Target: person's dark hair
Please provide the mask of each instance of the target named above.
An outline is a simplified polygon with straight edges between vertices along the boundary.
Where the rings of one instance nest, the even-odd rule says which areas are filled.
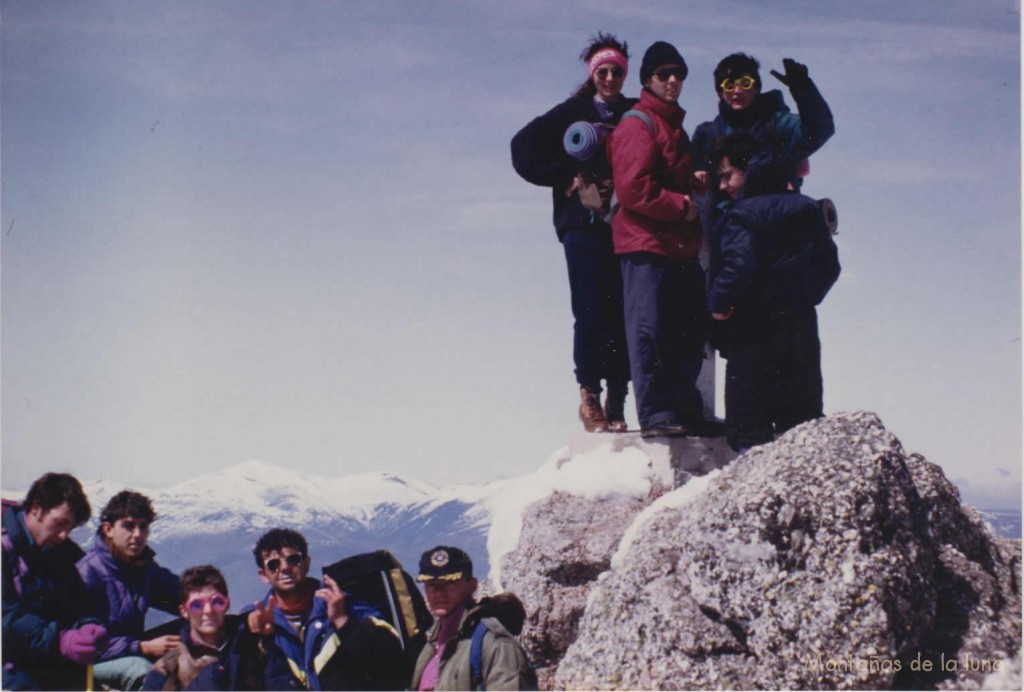
[[[745,171],[754,157],[765,150],[764,145],[756,138],[751,135],[740,133],[721,137],[716,140],[713,146],[709,162],[713,170],[717,168],[723,158],[727,157],[732,165],[741,170]]]
[[[617,50],[628,60],[629,58],[628,45],[626,41],[621,41],[613,34],[600,32],[595,36],[591,37],[589,45],[580,53],[580,60],[587,64],[598,51],[609,48]],[[578,98],[592,98],[597,92],[589,73],[587,79],[576,88],[572,95]]]
[[[101,512],[100,519],[101,523],[115,524],[119,519],[131,518],[152,524],[156,517],[156,513],[149,498],[141,493],[129,490],[123,490],[112,497]]]
[[[721,94],[720,83],[726,79],[735,79],[745,75],[749,75],[754,78],[756,86],[760,91],[762,84],[759,72],[759,62],[753,57],[743,53],[733,53],[720,61],[714,72],[714,85],[716,93]]]
[[[185,569],[180,578],[180,601],[183,605],[188,599],[191,592],[201,591],[204,587],[211,587],[225,596],[229,595],[226,581],[220,570],[211,565],[199,565]]]
[[[27,512],[37,506],[45,513],[67,502],[78,525],[84,524],[91,517],[91,508],[79,480],[70,474],[56,473],[46,473],[32,484],[23,503],[23,509]]]
[[[263,568],[263,554],[276,551],[280,551],[284,548],[289,547],[297,550],[308,557],[308,546],[304,537],[296,531],[283,528],[276,528],[270,530],[261,536],[253,550],[256,563],[258,567]]]

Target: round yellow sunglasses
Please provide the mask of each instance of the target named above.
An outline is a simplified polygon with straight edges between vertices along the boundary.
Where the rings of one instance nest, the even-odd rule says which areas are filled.
[[[743,76],[735,80],[729,79],[725,79],[718,85],[723,91],[730,92],[737,88],[744,91],[750,90],[754,86],[755,82],[754,78],[747,76]]]

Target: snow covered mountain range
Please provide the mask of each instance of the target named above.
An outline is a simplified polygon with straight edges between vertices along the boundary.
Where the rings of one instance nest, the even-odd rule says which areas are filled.
[[[308,475],[261,461],[246,462],[166,487],[127,486],[120,481],[80,479],[94,509],[91,521],[71,536],[87,550],[95,533],[101,509],[114,494],[128,487],[150,497],[158,515],[151,529],[150,542],[159,563],[178,573],[190,566],[207,563],[217,565],[226,575],[235,609],[264,595],[266,588],[257,575],[252,549],[260,535],[274,526],[297,529],[308,539],[312,562],[311,576],[319,577],[324,566],[350,555],[387,548],[413,576],[422,551],[439,544],[460,546],[473,557],[476,575],[482,580],[490,577],[500,584],[500,575],[491,570],[495,562],[517,545],[523,509],[556,489],[597,498],[649,492],[652,471],[648,459],[643,454],[623,455],[608,448],[573,456],[563,447],[534,473],[477,486],[461,485],[440,488],[387,473],[367,473],[336,477]],[[20,501],[27,489],[3,489],[3,497]]]
[[[269,528],[284,527],[298,529],[309,541],[313,567],[310,575],[319,577],[322,567],[348,555],[385,548],[392,552],[409,572],[415,575],[418,557],[425,549],[438,544],[460,545],[473,556],[478,573],[485,577],[489,569],[487,539],[492,520],[488,499],[503,486],[501,482],[482,487],[459,486],[441,489],[386,473],[371,473],[332,478],[298,474],[290,470],[259,461],[250,461],[171,486],[160,488],[129,487],[150,497],[158,514],[149,539],[160,563],[178,573],[190,565],[210,563],[224,571],[236,608],[263,595],[266,587],[260,582],[251,550],[259,536]],[[109,498],[127,486],[115,481],[82,481],[93,508],[93,520],[72,535],[86,549],[95,532],[100,510]],[[20,499],[25,492],[3,492],[4,497]]]
[[[163,488],[131,487],[116,481],[81,479],[94,510],[91,522],[72,535],[86,549],[96,530],[99,512],[110,497],[127,486],[150,497],[158,514],[149,539],[160,563],[178,573],[189,566],[206,563],[217,565],[227,578],[235,610],[265,594],[251,550],[260,534],[273,527],[298,529],[309,541],[313,576],[319,577],[322,567],[346,556],[385,548],[395,555],[409,573],[416,574],[419,555],[428,548],[440,544],[460,546],[472,555],[477,576],[501,582],[497,561],[518,544],[522,512],[529,504],[559,490],[585,497],[646,496],[657,473],[648,457],[635,449],[617,452],[605,444],[589,452],[572,455],[567,447],[557,451],[536,473],[477,486],[462,485],[440,488],[387,473],[368,473],[337,477],[307,475],[260,461],[249,461]],[[986,518],[1001,535],[1020,537],[1020,512],[986,513]],[[23,490],[3,490],[4,498],[22,499]]]

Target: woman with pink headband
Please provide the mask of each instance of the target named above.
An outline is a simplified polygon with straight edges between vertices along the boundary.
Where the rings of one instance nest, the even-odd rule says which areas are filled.
[[[511,141],[512,163],[518,174],[530,183],[552,189],[554,227],[566,256],[574,322],[574,358],[576,379],[580,389],[579,417],[588,432],[624,432],[627,427],[623,414],[630,376],[624,326],[621,272],[613,250],[610,227],[600,212],[584,206],[580,195],[599,193],[606,209],[611,190],[610,168],[602,155],[584,163],[566,153],[562,140],[568,127],[579,120],[613,127],[637,100],[620,94],[628,69],[628,45],[610,34],[599,33],[579,56],[588,68],[588,77],[569,98],[530,122]],[[607,396],[601,405],[602,381],[607,385]]]

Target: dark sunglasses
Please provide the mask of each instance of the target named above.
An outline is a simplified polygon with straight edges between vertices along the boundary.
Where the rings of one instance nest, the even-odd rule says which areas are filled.
[[[666,67],[656,70],[653,74],[662,82],[668,81],[669,78],[675,76],[679,81],[683,81],[685,77],[685,70],[681,67]]]
[[[624,76],[624,71],[621,67],[617,67],[605,68],[606,67],[599,68],[594,72],[599,79],[606,79],[610,73],[610,75],[615,78],[620,78]]]
[[[299,566],[301,564],[305,557],[302,553],[294,553],[283,558],[283,560],[288,566],[293,567]],[[282,568],[282,558],[272,558],[264,562],[264,568],[269,571],[276,573]]]
[[[226,610],[228,606],[228,598],[222,595],[216,595],[210,598],[197,598],[190,600],[187,604],[187,608],[191,614],[201,615],[208,603],[214,611],[220,612]]]

